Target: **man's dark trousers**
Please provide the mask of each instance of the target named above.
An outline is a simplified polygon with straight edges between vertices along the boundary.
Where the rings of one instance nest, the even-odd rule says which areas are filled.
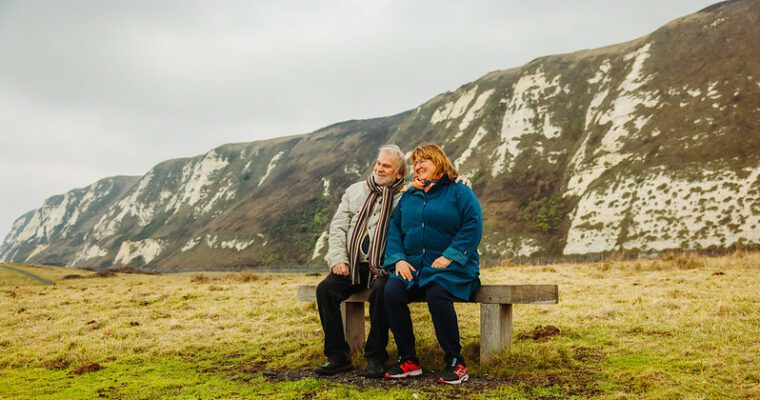
[[[343,276],[330,273],[317,287],[316,295],[320,318],[325,335],[324,346],[325,356],[331,361],[339,361],[350,359],[350,349],[345,339],[344,330],[340,309],[340,303],[352,295],[366,288],[369,272],[367,263],[358,263],[360,281],[358,285],[352,285],[350,276]],[[389,338],[389,329],[383,299],[383,295],[387,274],[374,280],[372,284],[370,298],[370,329],[364,350],[365,358],[378,360],[381,364],[388,360],[387,346]]]

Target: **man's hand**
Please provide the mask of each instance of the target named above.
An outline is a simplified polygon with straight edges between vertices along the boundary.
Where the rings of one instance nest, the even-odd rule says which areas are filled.
[[[347,276],[349,273],[349,268],[348,264],[344,263],[339,263],[332,266],[331,271],[334,274],[343,276]]]
[[[472,184],[470,180],[466,177],[462,176],[458,176],[456,180],[457,183],[461,183],[471,188],[472,188]]]
[[[452,261],[447,258],[443,256],[442,256],[438,258],[431,264],[432,268],[444,268],[448,267],[451,263]]]
[[[412,271],[416,271],[416,269],[412,267],[409,263],[404,260],[399,260],[395,265],[395,271],[396,275],[400,275],[403,279],[407,281],[411,281],[413,277]]]

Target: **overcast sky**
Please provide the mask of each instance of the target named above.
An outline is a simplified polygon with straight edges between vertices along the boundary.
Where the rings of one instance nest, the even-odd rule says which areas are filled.
[[[143,175],[154,165],[167,159],[199,155],[224,143],[243,142],[308,132],[339,121],[392,115],[413,108],[437,94],[470,82],[490,71],[515,67],[541,56],[604,46],[641,37],[671,20],[699,10],[716,1],[687,0],[587,1],[510,0],[352,1],[16,1],[0,0],[0,240],[18,216],[41,205],[44,199],[113,175]]]

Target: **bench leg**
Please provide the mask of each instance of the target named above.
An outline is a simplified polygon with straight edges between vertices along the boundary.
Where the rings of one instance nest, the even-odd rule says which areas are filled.
[[[484,364],[489,362],[494,355],[504,349],[508,349],[510,345],[512,337],[512,304],[481,304],[480,329],[480,362]]]
[[[365,310],[363,302],[343,302],[341,305],[341,311],[343,318],[344,334],[352,354],[356,354],[361,352],[363,348],[365,340],[365,329],[364,312]]]

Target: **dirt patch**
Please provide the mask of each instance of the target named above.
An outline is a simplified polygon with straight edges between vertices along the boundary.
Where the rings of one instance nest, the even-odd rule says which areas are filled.
[[[65,369],[69,367],[69,362],[64,360],[49,360],[49,361],[42,363],[42,367],[49,370],[61,370]]]
[[[69,374],[80,375],[97,371],[104,369],[102,365],[92,362],[87,362],[74,367]]]
[[[519,340],[532,340],[540,342],[544,342],[549,340],[553,337],[561,333],[561,331],[558,327],[551,325],[547,325],[543,326],[536,326],[532,332],[521,333],[518,337]]]
[[[421,376],[413,378],[396,380],[378,379],[367,378],[363,376],[363,369],[359,368],[331,376],[321,376],[314,373],[312,368],[302,368],[295,370],[267,370],[262,373],[263,378],[271,382],[294,381],[306,379],[317,379],[326,380],[336,383],[352,385],[369,388],[401,388],[413,390],[417,389],[424,392],[441,394],[446,393],[443,397],[451,399],[463,399],[470,398],[473,393],[491,389],[510,384],[509,380],[488,375],[471,375],[468,381],[456,388],[436,382],[441,371],[424,370]],[[233,377],[241,380],[241,376]]]
[[[485,374],[471,374],[468,381],[459,386],[451,386],[438,383],[437,380],[441,371],[427,370],[419,377],[395,380],[365,378],[362,374],[363,370],[359,368],[331,376],[320,376],[313,372],[312,368],[302,368],[295,370],[267,370],[262,373],[263,378],[270,382],[296,381],[306,379],[318,379],[343,384],[353,385],[364,388],[401,388],[409,390],[416,390],[430,394],[432,398],[465,399],[471,398],[478,393],[494,390],[506,386],[520,386],[529,391],[536,387],[548,387],[558,385],[565,388],[569,395],[590,396],[601,393],[595,382],[593,371],[589,370],[580,370],[531,374],[518,374],[507,377],[501,377]],[[239,380],[248,381],[254,377],[243,373],[232,377],[232,380]]]
[[[74,274],[68,274],[70,275],[65,275],[62,279],[66,280],[71,279],[80,279],[84,277],[82,275]]]
[[[115,272],[108,270],[103,270],[95,273],[93,276],[96,277],[102,278],[113,277],[117,276],[116,272]]]

